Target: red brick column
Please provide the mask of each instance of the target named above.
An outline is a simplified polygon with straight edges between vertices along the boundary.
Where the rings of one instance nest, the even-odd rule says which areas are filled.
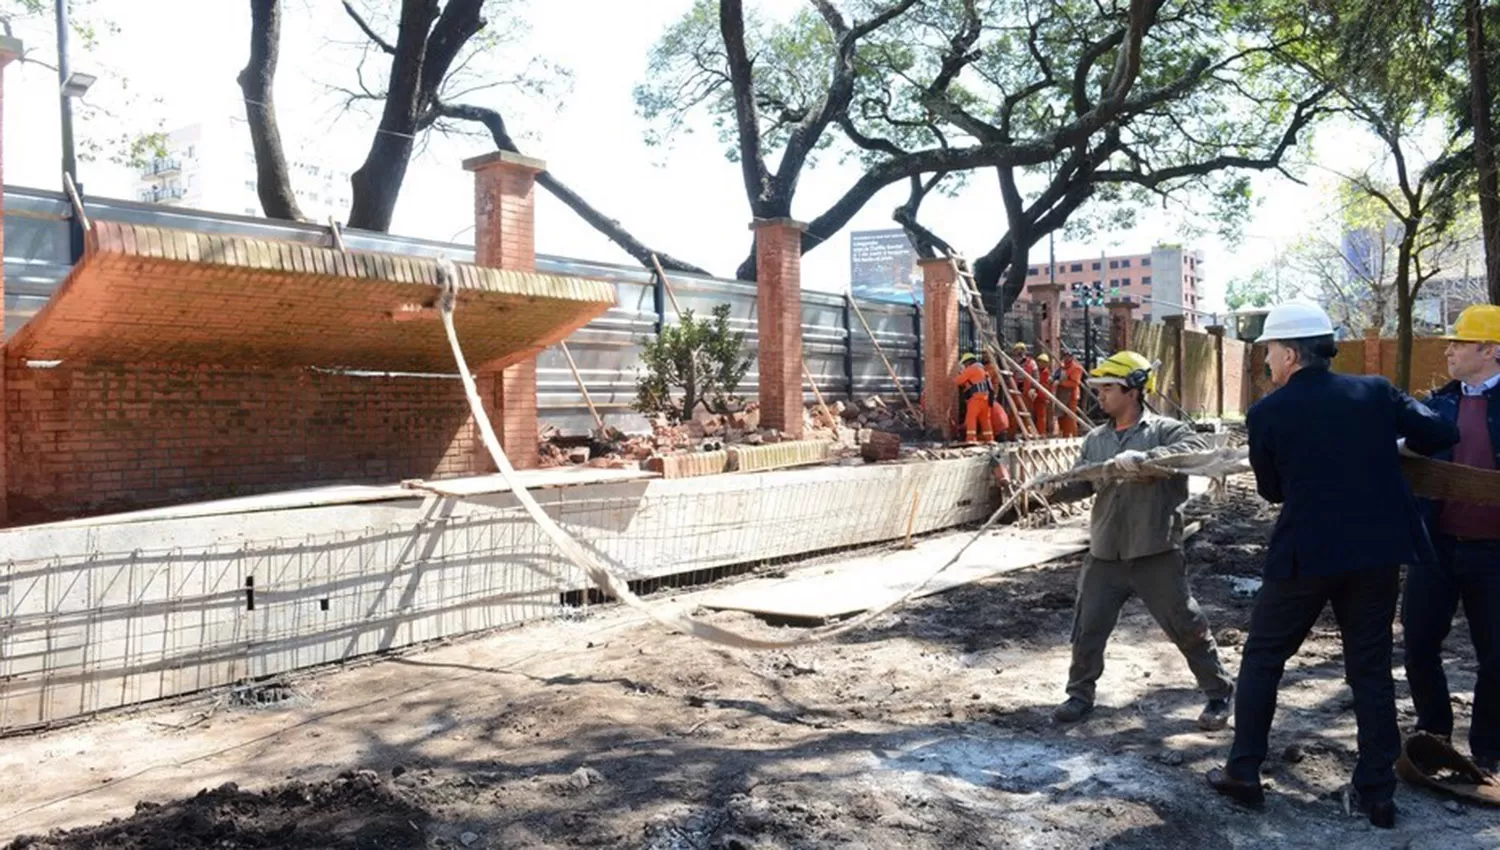
[[[945,440],[956,438],[954,425],[957,401],[957,388],[954,382],[958,366],[958,350],[959,300],[954,269],[951,261],[941,258],[919,260],[923,276],[923,321],[922,336],[923,350],[924,424],[930,430],[939,430]]]
[[[1134,318],[1135,303],[1127,299],[1112,301],[1107,304],[1109,312],[1112,353],[1130,349],[1132,342],[1132,333]]]
[[[6,389],[6,375],[8,359],[5,355],[5,337],[4,330],[5,316],[4,297],[5,291],[3,267],[0,267],[0,526],[4,525],[8,516],[9,467],[7,461],[8,432],[7,427],[8,395]],[[3,115],[4,93],[4,67],[22,54],[22,44],[17,40],[0,36],[0,115]],[[3,186],[4,159],[3,150],[4,128],[0,122],[0,186]],[[3,195],[0,195],[0,221],[3,221],[4,206]],[[3,226],[0,226],[0,256],[3,256]]]
[[[1382,343],[1379,328],[1366,328],[1364,340],[1364,375],[1379,375],[1383,373],[1382,354]]]
[[[1065,288],[1062,284],[1053,283],[1034,285],[1029,289],[1040,313],[1038,345],[1049,354],[1055,364],[1061,361],[1061,294]]]
[[[535,271],[534,208],[535,175],[546,169],[542,161],[507,152],[497,152],[463,162],[465,169],[475,174],[475,264],[519,271]],[[539,426],[537,412],[537,352],[533,352],[517,363],[498,369],[482,364],[476,365],[476,380],[485,406],[506,454],[517,469],[535,468],[539,463]],[[494,470],[483,444],[477,446],[476,468]]]
[[[800,272],[801,240],[805,225],[789,219],[759,219],[750,224],[755,236],[757,274],[758,365],[761,427],[777,429],[792,439],[801,439],[804,425],[802,319]]]

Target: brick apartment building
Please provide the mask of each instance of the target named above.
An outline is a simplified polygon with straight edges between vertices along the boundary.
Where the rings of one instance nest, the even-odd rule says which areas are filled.
[[[1177,245],[1157,245],[1148,253],[1107,256],[1057,261],[1054,272],[1046,263],[1029,266],[1025,287],[1018,300],[1031,301],[1031,287],[1053,281],[1063,285],[1064,316],[1069,319],[1081,318],[1082,310],[1070,308],[1072,284],[1101,282],[1106,300],[1127,299],[1139,305],[1136,316],[1149,321],[1159,321],[1166,316],[1185,314],[1185,327],[1200,330],[1210,322],[1198,312],[1202,288],[1202,252]]]

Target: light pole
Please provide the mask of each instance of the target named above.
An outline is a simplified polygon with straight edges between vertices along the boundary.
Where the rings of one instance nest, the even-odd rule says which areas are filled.
[[[63,183],[64,192],[79,208],[70,219],[70,237],[71,259],[75,264],[81,257],[83,250],[83,226],[81,209],[83,189],[77,178],[77,167],[73,131],[72,98],[83,96],[95,81],[94,75],[71,72],[69,53],[69,30],[67,0],[55,0],[58,56],[59,98],[61,131]]]

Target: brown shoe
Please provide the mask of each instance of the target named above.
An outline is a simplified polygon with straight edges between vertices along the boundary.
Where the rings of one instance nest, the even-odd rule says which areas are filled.
[[[1250,782],[1230,777],[1223,768],[1213,768],[1206,774],[1207,782],[1217,793],[1245,806],[1256,809],[1263,808],[1265,803],[1264,787],[1258,782]]]

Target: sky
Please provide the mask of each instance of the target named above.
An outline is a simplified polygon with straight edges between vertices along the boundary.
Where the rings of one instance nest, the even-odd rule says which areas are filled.
[[[749,212],[738,165],[728,160],[712,129],[678,138],[669,149],[645,144],[645,122],[636,113],[631,89],[645,78],[647,52],[661,31],[689,8],[692,0],[548,0],[513,4],[528,13],[529,35],[503,53],[521,64],[535,56],[570,70],[572,82],[562,94],[540,101],[509,92],[489,92],[474,99],[502,109],[524,152],[545,161],[552,173],[650,245],[728,277],[749,252]],[[236,78],[248,56],[249,12],[240,0],[95,0],[96,13],[119,27],[102,35],[97,50],[74,53],[73,68],[101,77],[88,99],[113,114],[74,131],[102,138],[125,131],[175,128],[244,111]],[[278,115],[289,156],[353,172],[364,159],[378,116],[373,112],[345,112],[335,86],[353,86],[358,33],[337,0],[286,0],[276,94]],[[1147,209],[1133,230],[1104,234],[1087,245],[1057,240],[1058,260],[1095,256],[1101,251],[1146,252],[1153,243],[1184,241],[1205,251],[1206,303],[1217,307],[1226,281],[1269,264],[1322,216],[1323,188],[1317,174],[1303,187],[1275,174],[1255,177],[1256,207],[1242,240],[1228,245],[1213,234],[1184,240],[1180,213]],[[472,181],[460,161],[493,149],[483,138],[434,138],[412,163],[392,224],[395,234],[471,243],[473,218]],[[61,182],[56,73],[36,65],[14,65],[5,71],[5,183],[51,189]],[[931,197],[924,203],[922,221],[970,256],[983,254],[1005,229],[999,192],[992,172],[978,172],[957,198]],[[836,291],[848,287],[848,231],[891,228],[890,211],[906,199],[902,183],[876,196],[842,232],[803,258],[804,287]],[[537,236],[539,252],[623,263],[634,261],[539,189]],[[856,179],[859,171],[828,159],[803,175],[792,213],[803,220],[812,219]],[[80,180],[90,195],[134,198],[137,180],[133,172],[101,160],[80,164]],[[19,25],[17,35],[49,62],[56,53],[50,20]],[[1346,131],[1322,134],[1315,156],[1339,155],[1355,145]],[[754,5],[768,15],[786,15],[804,0],[762,0]]]

